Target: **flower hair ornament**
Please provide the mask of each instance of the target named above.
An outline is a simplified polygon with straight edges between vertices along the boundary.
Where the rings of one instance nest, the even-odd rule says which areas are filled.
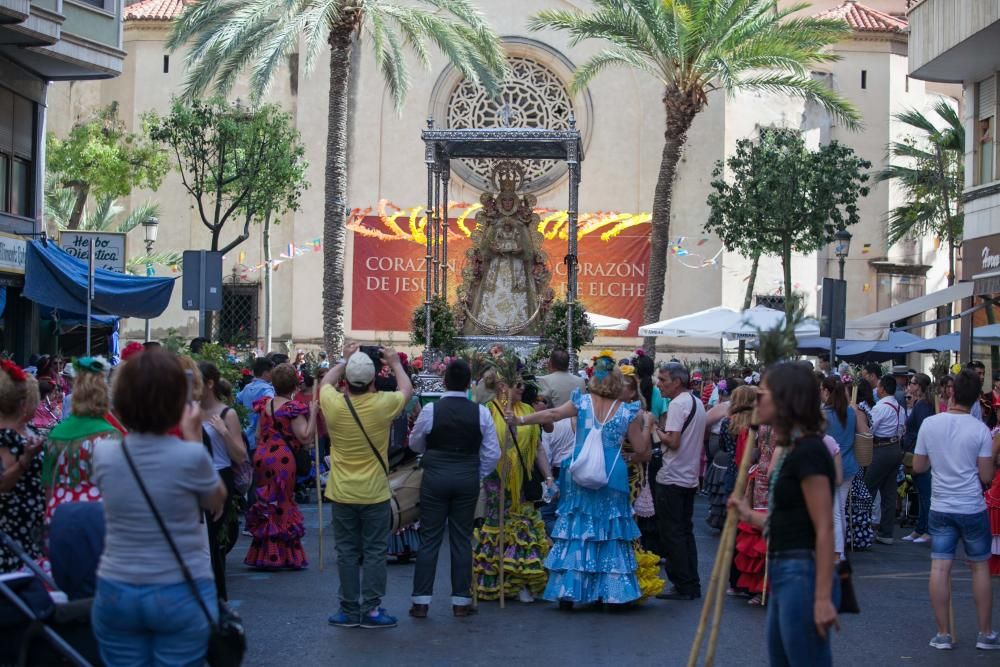
[[[614,369],[617,365],[611,350],[602,350],[594,359],[594,377],[600,380],[607,376],[610,371]]]
[[[635,377],[636,374],[634,366],[626,364],[619,367],[619,369],[625,377]]]
[[[8,359],[5,359],[0,362],[0,369],[8,375],[13,382],[24,382],[28,378],[22,368]]]
[[[110,371],[110,366],[108,362],[104,357],[97,356],[87,357],[78,358],[73,361],[73,366],[77,372],[104,373]]]
[[[721,379],[717,385],[718,390],[720,394],[725,394],[729,393],[728,383],[725,379]]]

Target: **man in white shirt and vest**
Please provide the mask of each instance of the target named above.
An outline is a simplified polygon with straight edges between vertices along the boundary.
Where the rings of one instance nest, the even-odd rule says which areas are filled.
[[[877,492],[881,492],[881,518],[876,541],[885,545],[893,545],[897,492],[897,474],[899,466],[903,459],[901,437],[905,430],[906,413],[895,397],[897,383],[893,376],[887,375],[880,378],[876,389],[877,403],[872,410],[872,421],[871,432],[874,438],[874,447],[872,463],[867,468],[864,481],[873,498]]]
[[[456,360],[450,363],[444,374],[445,392],[438,401],[425,407],[418,417],[410,434],[409,449],[424,454],[422,461],[423,474],[420,499],[420,547],[416,559],[410,615],[415,618],[426,618],[432,597],[438,556],[446,524],[449,531],[453,615],[464,617],[476,612],[472,604],[472,537],[474,517],[481,480],[495,469],[501,453],[494,422],[487,408],[468,399],[467,394],[471,379],[471,369],[466,361]]]

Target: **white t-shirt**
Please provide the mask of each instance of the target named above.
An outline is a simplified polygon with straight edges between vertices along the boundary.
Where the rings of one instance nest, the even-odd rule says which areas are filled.
[[[931,510],[957,514],[975,514],[986,510],[978,469],[978,458],[989,458],[992,454],[992,443],[989,430],[983,422],[970,415],[945,413],[926,418],[922,423],[918,435],[915,453],[928,456],[930,460],[932,476]]]
[[[675,450],[666,448],[663,457],[663,464],[656,477],[657,483],[695,489],[698,485],[705,429],[705,411],[702,402],[696,399],[688,392],[684,392],[670,402],[667,412],[665,432],[679,432],[683,430],[680,447]],[[692,409],[696,412],[687,427],[683,428],[686,420]]]
[[[562,462],[573,454],[575,442],[575,433],[573,429],[573,418],[556,421],[553,425],[552,433],[542,432],[542,444],[551,466],[561,466]]]

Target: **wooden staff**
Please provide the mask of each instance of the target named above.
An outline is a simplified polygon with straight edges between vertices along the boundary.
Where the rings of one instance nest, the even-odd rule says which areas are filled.
[[[505,497],[507,476],[509,464],[508,454],[511,441],[511,428],[506,429],[505,445],[498,468],[500,484],[499,495],[499,530],[498,543],[499,593],[499,604],[501,609],[505,609]],[[518,446],[515,441],[514,446]]]
[[[769,539],[766,543],[765,564],[765,568],[763,585],[763,589],[761,595],[761,606],[766,607],[767,592],[769,576]]]
[[[314,427],[315,474],[318,516],[319,546],[319,569],[322,573],[324,564],[323,551],[323,526],[324,522],[321,487],[320,480],[320,454],[318,420],[320,419],[317,408],[316,423]],[[319,388],[320,384],[318,380],[314,381],[313,402],[318,402]]]
[[[699,656],[710,607],[714,609],[712,627],[706,651],[705,666],[709,667],[713,664],[724,597],[725,586],[724,582],[728,580],[730,565],[730,556],[734,544],[738,521],[737,511],[733,508],[728,508],[712,574],[703,605],[698,626],[687,664],[688,667],[695,667]],[[757,428],[751,428],[739,466],[738,473],[733,492],[733,497],[742,497],[746,491],[748,473],[757,437]],[[750,423],[757,423],[756,409]]]

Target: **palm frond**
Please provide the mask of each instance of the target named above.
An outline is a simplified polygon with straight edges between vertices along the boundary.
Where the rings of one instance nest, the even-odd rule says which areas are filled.
[[[147,201],[132,209],[123,221],[117,227],[116,231],[124,233],[127,233],[150,218],[158,218],[160,214],[160,209],[159,204],[151,201]]]
[[[59,187],[47,180],[44,195],[44,212],[46,219],[55,224],[58,229],[62,230],[68,226],[76,200],[76,195],[72,189]]]
[[[746,90],[758,90],[779,93],[793,97],[799,97],[817,103],[841,122],[849,129],[858,129],[863,126],[859,112],[848,101],[818,80],[808,77],[779,74],[762,74],[748,77],[740,80],[739,87]]]
[[[600,52],[592,57],[577,68],[572,84],[572,88],[574,93],[584,90],[596,76],[606,69],[616,66],[629,67],[645,71],[655,77],[659,77],[660,73],[655,66],[633,51],[617,48],[611,48]]]
[[[126,272],[133,275],[141,275],[145,276],[147,272],[146,268],[147,264],[163,266],[174,272],[180,272],[182,264],[182,254],[175,251],[166,251],[149,254],[149,256],[143,255],[133,256],[126,261]]]

